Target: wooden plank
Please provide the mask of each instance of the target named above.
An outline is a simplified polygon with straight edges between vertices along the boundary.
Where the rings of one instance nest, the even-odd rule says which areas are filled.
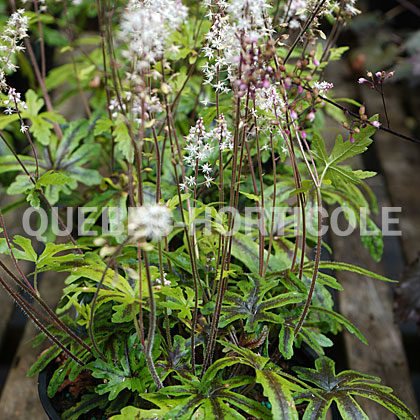
[[[27,378],[26,375],[30,367],[43,349],[51,343],[45,342],[43,347],[34,348],[28,344],[28,340],[30,340],[38,334],[38,331],[32,323],[28,322],[26,326],[23,338],[16,355],[4,389],[0,401],[0,419],[17,420],[28,419],[47,420],[47,417],[41,405],[38,397],[37,382],[37,377]],[[40,288],[40,293],[51,307],[55,307],[62,292],[63,286],[63,278],[64,277],[52,272],[44,275]]]
[[[400,330],[394,319],[393,308],[392,288],[389,284],[374,280],[363,278],[359,275],[341,272],[335,274],[345,290],[338,293],[339,308],[341,313],[356,325],[362,331],[370,346],[366,346],[349,333],[344,332],[344,338],[349,368],[365,373],[381,377],[384,384],[393,388],[395,393],[399,397],[417,414],[418,410],[410,378],[409,370]],[[357,229],[353,234],[345,238],[331,235],[331,239],[334,255],[334,260],[356,264],[381,274],[390,275],[388,271],[389,264],[382,263],[375,263],[361,243],[360,233]],[[347,85],[345,81],[346,70],[341,62],[336,64],[329,72],[326,77],[328,81],[335,82],[334,94],[338,97],[354,97],[354,87],[358,85],[350,78]],[[358,399],[361,405],[371,419],[396,420],[395,416],[377,404],[365,399]],[[377,195],[379,207],[389,206],[390,202],[387,193],[384,176],[379,175],[369,182]],[[327,126],[326,134],[331,144],[338,133],[337,124],[329,122]],[[363,161],[359,158],[352,161],[357,168],[363,168]],[[395,241],[386,241],[386,246],[392,246],[393,252],[399,244]],[[413,204],[411,200],[404,203],[409,213]],[[389,255],[387,248],[384,255]],[[400,257],[400,250],[395,254]],[[395,276],[395,269],[390,273]],[[401,267],[401,259],[397,262]]]
[[[379,158],[390,195],[392,206],[401,207],[400,222],[402,246],[407,263],[413,261],[417,256],[420,249],[420,174],[420,145],[400,139],[383,131],[378,131],[375,135],[375,150]],[[386,101],[388,110],[391,115],[391,129],[407,135],[412,135],[407,127],[407,116],[404,111],[404,107],[399,95],[399,89],[395,86],[387,86],[386,87]],[[372,92],[365,92],[364,99],[367,105],[367,109],[370,114],[380,113],[380,120],[386,127],[386,121],[383,115],[381,97]]]
[[[358,274],[338,272],[337,277],[344,290],[339,293],[339,300],[340,312],[357,326],[367,339],[369,346],[364,345],[354,336],[344,331],[344,338],[347,351],[347,357],[350,368],[366,373],[381,377],[383,384],[393,388],[395,394],[405,402],[413,411],[417,413],[417,406],[410,378],[409,370],[400,330],[394,319],[392,289],[390,285],[373,279],[363,278]],[[346,239],[332,235],[332,243],[335,260],[356,264],[381,274],[386,274],[382,263],[375,263],[360,244],[359,232],[357,231]],[[371,419],[394,420],[395,416],[376,404],[360,398],[359,403]],[[380,188],[384,191],[383,179],[378,176],[376,191]],[[384,200],[380,200],[380,205],[384,204]]]

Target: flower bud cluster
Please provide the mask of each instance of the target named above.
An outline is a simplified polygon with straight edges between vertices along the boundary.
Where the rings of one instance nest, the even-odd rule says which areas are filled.
[[[350,142],[354,143],[354,134],[360,133],[360,128],[365,128],[368,124],[378,129],[382,124],[378,121],[369,121],[366,113],[366,109],[364,105],[359,107],[358,113],[359,115],[359,120],[355,120],[350,123],[350,125],[347,121],[343,121],[342,124],[345,129],[349,131],[349,138]]]
[[[256,39],[248,38],[243,43],[242,48],[243,52],[240,57],[241,79],[236,81],[238,88],[238,94],[242,96],[249,91],[251,98],[255,99],[255,93],[257,89],[266,89],[270,87],[272,78],[274,74],[274,70],[269,63],[276,52],[276,50],[271,39],[263,46],[256,44]]]
[[[393,77],[394,75],[394,71],[389,72],[383,71],[379,71],[374,74],[368,70],[367,75],[368,78],[364,78],[362,77],[358,79],[358,84],[363,84],[368,83],[372,89],[376,89],[377,85],[381,85],[384,81]]]

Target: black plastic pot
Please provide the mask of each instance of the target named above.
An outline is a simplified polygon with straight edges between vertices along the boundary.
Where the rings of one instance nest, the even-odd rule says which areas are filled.
[[[61,418],[53,406],[51,401],[47,394],[47,387],[56,367],[55,363],[51,363],[38,375],[38,391],[40,400],[43,407],[47,415],[50,420],[61,420]]]

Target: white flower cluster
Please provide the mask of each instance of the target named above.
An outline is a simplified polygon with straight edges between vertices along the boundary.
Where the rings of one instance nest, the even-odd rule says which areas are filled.
[[[334,87],[333,83],[325,82],[327,81],[319,82],[317,81],[313,83],[312,88],[315,89],[319,90],[319,92],[321,95],[329,93],[328,92],[328,90],[333,88]]]
[[[27,106],[25,102],[21,100],[21,94],[15,90],[16,89],[10,87],[8,93],[8,99],[2,101],[3,104],[7,106],[7,107],[4,112],[5,114],[10,115],[15,112],[16,108],[17,107],[21,109],[27,109]]]
[[[292,1],[287,1],[284,6],[284,10],[287,14],[286,21],[292,29],[300,28],[307,18],[310,12],[317,6],[318,2],[313,0],[294,0]],[[340,2],[335,0],[327,0],[324,4],[320,14],[334,16],[338,11]],[[351,17],[361,12],[355,7],[356,0],[346,0],[344,9]]]
[[[271,23],[266,14],[267,9],[272,6],[264,0],[232,0],[227,7],[227,11],[234,22],[235,27],[246,34],[247,37],[259,38],[261,36],[267,35],[271,29]],[[269,24],[269,28],[266,28],[265,24]]]
[[[144,116],[146,121],[150,117],[150,113],[158,113],[162,111],[162,106],[160,102],[158,97],[155,95],[150,96],[146,95],[143,99],[137,95],[131,94],[133,93],[129,91],[125,91],[123,95],[121,102],[116,98],[112,99],[110,102],[109,108],[112,114],[111,114],[113,118],[117,118],[118,113],[123,113],[127,112],[127,104],[130,104],[129,109],[130,109],[132,120],[140,126],[142,122],[143,111],[142,107],[144,103]]]
[[[227,123],[223,114],[220,114],[218,122],[218,126],[212,130],[212,134],[217,141],[218,144],[221,151],[228,150],[226,149],[233,150],[233,141],[232,136],[227,127]]]
[[[0,38],[1,39],[0,46],[0,90],[7,90],[7,84],[5,78],[6,72],[13,72],[17,70],[17,66],[13,63],[13,55],[24,50],[24,46],[21,44],[23,39],[29,35],[27,34],[28,28],[28,17],[24,15],[25,9],[19,9],[18,11],[12,14],[7,23],[4,31]]]
[[[284,100],[280,96],[276,88],[276,85],[273,84],[266,88],[261,88],[256,90],[255,99],[256,106],[262,111],[267,112],[271,114],[280,118],[284,114],[281,110],[285,105]]]
[[[177,29],[186,18],[188,14],[188,9],[178,0],[130,0],[122,19],[119,40],[127,44],[127,49],[124,53],[126,58],[130,59],[133,65],[136,66],[134,73],[140,72],[156,62],[162,57],[167,40],[171,33]]]
[[[224,114],[220,114],[217,127],[209,132],[206,131],[203,123],[203,119],[199,118],[195,126],[190,128],[189,135],[185,137],[186,145],[184,149],[187,153],[184,157],[185,164],[196,171],[200,170],[204,176],[204,183],[208,188],[213,179],[210,175],[213,170],[208,161],[211,153],[217,145],[221,151],[233,149],[233,140],[231,134],[227,128],[227,124],[223,115]],[[180,184],[181,191],[188,187],[193,187],[197,184],[197,180],[195,176],[187,176],[184,184]]]
[[[157,204],[152,205],[148,205],[132,208],[129,209],[128,224],[127,226],[129,235],[135,240],[148,238],[156,240],[159,240],[170,233],[172,228],[172,215],[170,210],[165,206]]]
[[[264,0],[233,0],[229,2],[224,0],[204,0],[204,5],[208,10],[207,18],[214,21],[210,30],[206,35],[207,44],[203,49],[203,53],[212,63],[206,63],[203,67],[203,71],[205,75],[205,83],[209,84],[219,92],[223,93],[229,91],[228,81],[232,82],[236,80],[236,75],[242,48],[242,41],[249,40],[256,42],[261,40],[272,32],[271,21],[266,12],[267,8],[272,7]],[[218,71],[227,71],[228,75],[227,79],[223,80],[218,80],[215,84],[213,81]],[[212,12],[214,6],[217,12]]]

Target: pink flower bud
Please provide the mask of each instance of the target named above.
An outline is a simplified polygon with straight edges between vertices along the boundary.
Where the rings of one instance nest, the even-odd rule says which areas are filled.
[[[312,59],[312,63],[317,67],[321,64],[320,63],[318,60],[314,59]]]
[[[299,94],[303,92],[303,87],[301,86],[299,86],[297,90],[297,91]]]
[[[372,124],[371,125],[375,127],[375,128],[379,128],[381,125],[382,124],[378,121],[374,121],[370,123]]]
[[[375,74],[377,78],[381,78],[382,76],[382,72],[379,71],[375,73]]]
[[[368,80],[364,78],[363,79],[362,77],[358,79],[358,83],[361,84],[368,82]]]
[[[352,136],[350,136],[350,142],[353,143],[354,143],[354,137]]]
[[[302,131],[301,135],[302,139],[304,139],[305,140],[307,136],[306,132],[304,131]]]
[[[298,113],[297,115],[296,111],[292,110],[290,113],[291,118],[292,120],[296,120],[298,117]]]
[[[310,112],[308,115],[308,118],[310,122],[313,122],[315,118],[315,114],[314,112]]]
[[[264,79],[263,83],[263,87],[266,88],[270,87],[270,83],[268,79]]]

